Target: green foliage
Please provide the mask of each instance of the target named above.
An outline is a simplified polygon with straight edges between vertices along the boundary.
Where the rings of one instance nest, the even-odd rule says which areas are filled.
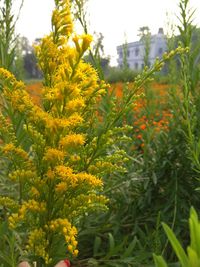
[[[133,140],[122,145],[128,155],[129,161],[125,162],[126,171],[124,174],[115,172],[105,177],[105,194],[110,198],[109,211],[100,216],[85,218],[85,227],[88,231],[83,231],[80,237],[80,245],[89,246],[82,258],[92,258],[92,263],[98,266],[98,262],[109,253],[109,232],[113,237],[115,246],[120,247],[125,238],[129,244],[135,240],[135,247],[131,254],[133,266],[151,265],[150,253],[163,254],[170,261],[174,261],[175,255],[168,242],[162,232],[161,221],[165,221],[181,239],[184,247],[188,242],[189,238],[186,229],[186,224],[184,219],[187,215],[191,204],[195,207],[200,206],[199,193],[196,189],[199,187],[199,164],[200,146],[199,135],[200,125],[198,120],[200,108],[198,65],[199,46],[197,33],[196,29],[192,26],[193,12],[189,11],[189,1],[180,1],[180,10],[180,23],[179,27],[181,44],[189,52],[175,57],[175,61],[171,62],[172,57],[168,60],[170,71],[168,78],[165,77],[165,82],[169,84],[170,89],[165,105],[159,101],[152,103],[157,97],[149,85],[145,89],[146,93],[144,98],[147,104],[140,115],[146,117],[146,128],[142,137],[144,148],[133,149],[133,145],[137,145],[136,133],[130,128],[126,135]],[[154,117],[155,121],[161,117],[162,111],[168,112],[172,115],[169,121],[168,129],[161,129],[156,135],[148,119]],[[124,122],[131,125],[141,117],[135,117],[134,111],[129,109],[119,122],[120,127]],[[111,82],[122,81],[129,81],[124,70],[114,70],[112,77],[107,79]],[[112,95],[104,99],[105,117],[109,115],[111,102],[109,102]],[[117,266],[119,258],[124,253],[119,250],[117,256],[112,258],[113,266]],[[164,260],[160,256],[156,258],[157,266],[167,266]],[[173,38],[169,46],[173,49],[176,42]],[[178,61],[179,72],[174,70]],[[126,96],[122,93],[122,100],[126,101]],[[135,75],[131,75],[136,83]],[[143,79],[143,73],[139,78]],[[175,55],[172,49],[171,54]],[[149,74],[153,73],[148,69]],[[178,266],[174,264],[168,266]],[[122,246],[122,250],[126,249]],[[120,266],[124,266],[122,262]]]
[[[137,246],[137,239],[135,238],[131,241],[128,240],[126,235],[120,243],[119,240],[115,240],[114,236],[110,233],[108,233],[104,236],[96,236],[94,240],[93,253],[93,258],[90,258],[87,262],[88,266],[135,266],[136,262],[135,258],[134,253],[133,253]]]
[[[148,196],[146,191],[151,182],[147,173],[147,169],[143,169],[144,159],[136,151],[132,149],[133,139],[131,138],[133,131],[132,125],[133,121],[133,104],[130,97],[134,95],[134,101],[139,98],[135,96],[142,85],[146,84],[149,79],[162,64],[158,63],[150,69],[145,69],[141,76],[137,76],[133,85],[124,84],[121,98],[118,100],[112,92],[105,95],[99,109],[99,113],[105,122],[100,126],[101,132],[108,127],[102,126],[107,124],[117,114],[114,121],[115,128],[113,128],[113,143],[110,143],[107,151],[115,149],[116,145],[126,151],[127,160],[122,162],[125,170],[120,172],[117,166],[108,173],[104,174],[104,194],[110,199],[109,210],[105,213],[97,216],[88,216],[84,218],[81,227],[83,229],[79,236],[79,249],[81,252],[79,262],[86,261],[86,267],[92,257],[93,266],[99,262],[108,266],[108,262],[104,263],[104,258],[108,253],[110,263],[114,266],[127,266],[126,260],[128,260],[124,252],[128,247],[131,252],[130,265],[136,266],[140,263],[146,263],[150,261],[151,256],[151,252],[156,251],[160,252],[162,248],[160,238],[160,216],[155,212],[159,210],[161,205],[154,203],[157,210],[153,211],[148,208],[149,204],[154,196],[153,192],[149,192],[153,196]],[[114,244],[109,233],[113,236],[114,242],[116,249],[116,255],[109,252],[108,243]],[[101,148],[105,147],[104,139],[102,134],[102,138],[99,142]],[[127,103],[131,103],[131,105],[122,112],[121,108]],[[128,246],[134,242],[135,246],[133,250]],[[122,135],[120,133],[120,128],[124,131]],[[121,255],[125,256],[122,263]],[[131,125],[125,127],[126,123]],[[149,93],[149,98],[153,95]],[[98,254],[96,252],[99,247]],[[148,204],[146,203],[148,198]]]
[[[0,66],[14,72],[18,70],[16,70],[18,63],[20,55],[21,56],[18,52],[17,54],[18,40],[18,36],[16,36],[15,30],[17,21],[24,1],[22,0],[19,8],[17,16],[14,16],[13,12],[13,0],[4,0],[2,5],[0,9]]]
[[[189,8],[189,1],[180,1],[181,16],[179,29],[181,38],[180,40],[183,46],[188,46],[190,49],[190,53],[180,58],[181,69],[182,87],[183,105],[181,110],[182,116],[183,125],[183,129],[188,147],[187,146],[188,156],[193,163],[193,167],[199,176],[200,165],[199,161],[200,149],[200,140],[199,131],[200,127],[198,118],[199,118],[200,103],[199,86],[199,69],[200,65],[199,63],[200,47],[199,42],[200,34],[199,30],[192,25],[193,21],[193,15],[195,11]]]
[[[198,50],[199,44],[192,43],[192,38],[194,29],[191,24],[193,12],[189,13],[189,1],[181,1],[180,5],[181,15],[180,14],[182,24],[179,26],[180,34],[180,38],[184,47],[192,47],[189,53],[179,56],[181,75],[180,73],[181,81],[180,85],[171,85],[171,90],[168,101],[169,105],[165,107],[173,116],[170,120],[168,131],[160,131],[156,138],[152,139],[152,129],[147,129],[144,136],[144,146],[141,163],[138,167],[142,174],[149,178],[143,184],[143,194],[138,203],[140,203],[138,213],[142,211],[146,219],[140,222],[141,225],[145,221],[147,229],[147,235],[151,235],[152,227],[147,218],[155,222],[159,210],[161,219],[171,225],[175,232],[180,234],[184,244],[188,242],[188,236],[185,230],[185,224],[184,220],[192,203],[195,207],[199,207],[199,195],[196,189],[199,185],[198,177],[199,170],[198,166],[199,150],[199,92],[198,77],[195,83],[192,77],[193,73],[198,70],[198,64],[190,64],[196,62],[198,58],[194,53]],[[168,259],[173,259],[174,255],[161,233],[159,236],[160,250],[163,246],[163,252]],[[148,94],[146,94],[147,100],[147,108],[144,113],[147,117],[152,108],[151,102],[148,106]],[[161,259],[157,259],[165,266]]]
[[[0,246],[0,262],[2,267],[16,267],[18,262],[19,256],[21,253],[21,249],[20,245],[21,241],[19,235],[17,235],[17,233],[8,229],[8,226],[6,222],[1,222],[0,225],[0,241],[1,239]]]
[[[184,250],[181,244],[176,237],[172,230],[166,225],[168,224],[163,223],[163,227],[166,234],[170,242],[172,247],[175,252],[180,264],[180,266],[185,267],[196,267],[200,265],[200,223],[198,219],[198,216],[194,208],[191,208],[190,213],[189,223],[190,233],[190,244],[187,248],[187,254]],[[156,266],[157,267],[166,267],[168,266],[162,256],[156,256],[154,253],[154,259]]]
[[[121,69],[114,67],[110,67],[106,76],[105,77],[106,81],[110,82],[108,83],[125,82],[131,82],[135,80],[135,78],[138,74],[138,73],[132,70],[127,68],[128,69]]]
[[[147,104],[140,115],[147,118],[146,123],[147,127],[143,134],[144,148],[132,149],[137,144],[136,133],[131,129],[125,134],[133,140],[123,144],[129,160],[125,162],[126,173],[113,173],[104,177],[105,193],[110,199],[109,211],[100,216],[86,218],[83,227],[83,231],[80,236],[80,250],[85,252],[79,257],[86,260],[91,259],[93,266],[106,263],[102,261],[109,252],[109,232],[114,238],[114,247],[121,247],[116,255],[111,256],[113,266],[117,266],[124,249],[135,240],[135,246],[131,254],[132,259],[131,263],[135,266],[151,265],[151,253],[163,254],[170,261],[174,261],[175,255],[162,232],[161,221],[165,221],[181,238],[184,246],[188,243],[188,235],[186,231],[186,224],[184,219],[187,215],[191,204],[196,207],[200,206],[199,194],[196,190],[199,186],[198,173],[199,169],[195,163],[200,150],[198,135],[199,131],[199,101],[198,53],[199,45],[197,41],[193,42],[194,39],[198,40],[198,34],[192,24],[192,14],[188,8],[189,1],[180,1],[180,39],[186,51],[190,46],[190,52],[175,57],[175,61],[171,62],[172,57],[168,60],[170,72],[165,82],[169,84],[170,90],[165,106],[157,100],[156,104],[152,104],[157,97],[149,86],[145,87],[146,93],[145,100]],[[160,129],[159,133],[155,135],[148,118],[153,117],[158,120],[163,110],[170,113],[172,117],[169,121],[168,129]],[[131,79],[127,78],[128,70],[113,69],[108,78],[109,82],[137,80],[133,71],[130,75]],[[129,109],[118,122],[119,127],[125,122],[132,126],[134,120],[138,120],[133,111]],[[111,95],[104,99],[104,117],[109,116],[112,104]],[[167,266],[162,257],[156,257],[158,266]],[[176,42],[173,38],[168,46],[173,49]],[[180,73],[174,72],[178,60]],[[191,127],[192,133],[188,139],[188,131]],[[126,101],[126,96],[122,93],[122,100]],[[124,241],[128,244],[123,248]],[[180,84],[173,84],[179,80]],[[119,266],[124,266],[122,261]],[[139,78],[143,79],[143,73]],[[188,127],[188,122],[192,124]]]
[[[175,31],[176,27],[172,21],[172,20],[168,13],[167,14],[167,31],[166,36],[167,36],[166,40],[167,46],[167,50],[169,51],[173,50],[176,46],[178,36],[177,38],[175,35]],[[170,81],[171,84],[177,84],[178,80],[178,76],[177,63],[177,58],[175,57],[170,60],[167,66],[167,70],[168,74],[167,77],[165,76],[167,75],[162,75],[162,78],[166,78],[168,78],[164,80],[168,82]]]

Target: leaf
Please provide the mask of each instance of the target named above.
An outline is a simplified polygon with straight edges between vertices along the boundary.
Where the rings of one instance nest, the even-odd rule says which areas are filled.
[[[10,256],[5,254],[5,253],[0,252],[0,261],[1,259],[8,264],[7,267],[13,266],[12,263],[12,261],[10,257],[8,257]]]
[[[101,238],[98,236],[95,237],[95,238],[93,250],[93,255],[96,256],[96,253],[97,255],[99,249],[102,242],[101,243]]]
[[[131,254],[137,243],[137,239],[135,236],[134,238],[131,243],[130,243],[128,247],[124,253],[122,257],[123,258],[130,257]]]
[[[153,255],[153,256],[156,267],[168,267],[167,263],[165,261],[162,256],[158,256],[154,254]]]
[[[169,240],[179,260],[182,266],[183,267],[189,267],[188,258],[180,243],[177,239],[175,235],[172,230],[171,230],[169,226],[168,226],[164,223],[162,223],[162,225]]]
[[[0,225],[0,237],[4,236],[6,234],[8,230],[8,226],[6,222],[2,222]]]
[[[98,261],[96,259],[92,258],[91,257],[88,261],[88,266],[95,267],[95,266],[99,266]]]
[[[155,186],[157,183],[157,177],[155,173],[156,172],[153,172],[152,177],[152,179]]]
[[[195,251],[190,247],[187,248],[187,249],[189,261],[189,266],[192,267],[200,266],[200,259],[199,259],[196,251]]]
[[[199,257],[200,257],[200,225],[198,220],[198,216],[196,212],[193,207],[192,207],[190,211],[190,220],[189,218],[190,233],[191,245],[190,245],[193,250],[197,252]]]
[[[115,243],[113,235],[110,233],[108,233],[109,241],[109,254],[113,254],[111,253],[113,252],[115,247]]]

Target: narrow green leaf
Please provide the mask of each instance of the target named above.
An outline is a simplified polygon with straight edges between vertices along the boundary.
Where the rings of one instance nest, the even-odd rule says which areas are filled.
[[[128,247],[125,251],[122,257],[123,258],[130,257],[132,252],[135,247],[137,242],[137,238],[135,236],[134,238],[131,243],[130,243]]]
[[[190,211],[190,217],[189,221],[190,233],[191,245],[190,245],[193,250],[197,252],[199,257],[200,257],[200,224],[198,220],[198,216],[196,212],[193,207],[192,207]]]
[[[192,215],[195,219],[196,220],[198,221],[198,217],[197,213],[194,208],[195,207],[191,207],[190,210],[190,218]]]
[[[101,243],[101,239],[98,235],[97,237],[96,235],[93,249],[93,254],[95,257],[98,252],[100,247],[100,246],[102,242]]]
[[[7,267],[13,266],[12,265],[12,260],[9,255],[5,254],[7,253],[0,252],[0,261],[2,259],[4,261],[8,264]]]
[[[189,261],[189,266],[192,267],[196,267],[200,266],[200,259],[199,259],[196,251],[195,251],[190,247],[187,248],[187,249]]]
[[[178,258],[182,266],[183,267],[189,267],[188,260],[188,258],[185,252],[180,243],[177,239],[173,232],[170,228],[169,226],[168,226],[164,223],[162,223],[163,227],[168,238]]]
[[[108,233],[109,239],[109,254],[112,254],[113,250],[114,252],[115,242],[113,236],[111,233]]]
[[[168,266],[163,257],[162,256],[158,256],[154,254],[153,255],[153,256],[156,267],[168,267]]]

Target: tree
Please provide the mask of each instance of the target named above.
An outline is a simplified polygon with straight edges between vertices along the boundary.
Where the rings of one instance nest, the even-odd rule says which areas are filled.
[[[25,73],[25,77],[28,78],[41,78],[41,72],[38,67],[37,64],[37,60],[34,51],[33,47],[30,44],[28,38],[23,36],[19,38],[19,43],[18,48],[22,56],[22,67]],[[37,42],[40,40],[38,39],[37,38],[35,42]]]
[[[148,26],[142,26],[144,27],[140,27],[139,30],[138,36],[140,36],[142,43],[143,41],[144,49],[144,56],[143,61],[144,59],[144,65],[149,67],[150,65],[149,59],[150,49],[151,35],[150,30]]]

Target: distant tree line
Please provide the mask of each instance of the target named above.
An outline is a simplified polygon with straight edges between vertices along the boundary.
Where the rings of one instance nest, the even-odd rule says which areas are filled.
[[[33,47],[29,43],[28,39],[25,37],[20,37],[16,32],[16,25],[20,15],[21,10],[23,6],[24,0],[19,0],[19,7],[14,6],[14,0],[2,0],[0,3],[0,67],[7,69],[13,73],[19,79],[28,78],[26,79],[33,78],[41,78],[41,73],[38,68],[37,65]]]
[[[38,79],[42,78],[42,76],[41,72],[38,67],[37,62],[36,55],[35,57],[34,49],[32,45],[30,45],[29,40],[25,37],[20,37],[19,44],[21,47],[21,53],[23,64],[24,74],[25,78],[30,79]],[[37,44],[40,40],[41,39],[35,39],[35,43]]]

